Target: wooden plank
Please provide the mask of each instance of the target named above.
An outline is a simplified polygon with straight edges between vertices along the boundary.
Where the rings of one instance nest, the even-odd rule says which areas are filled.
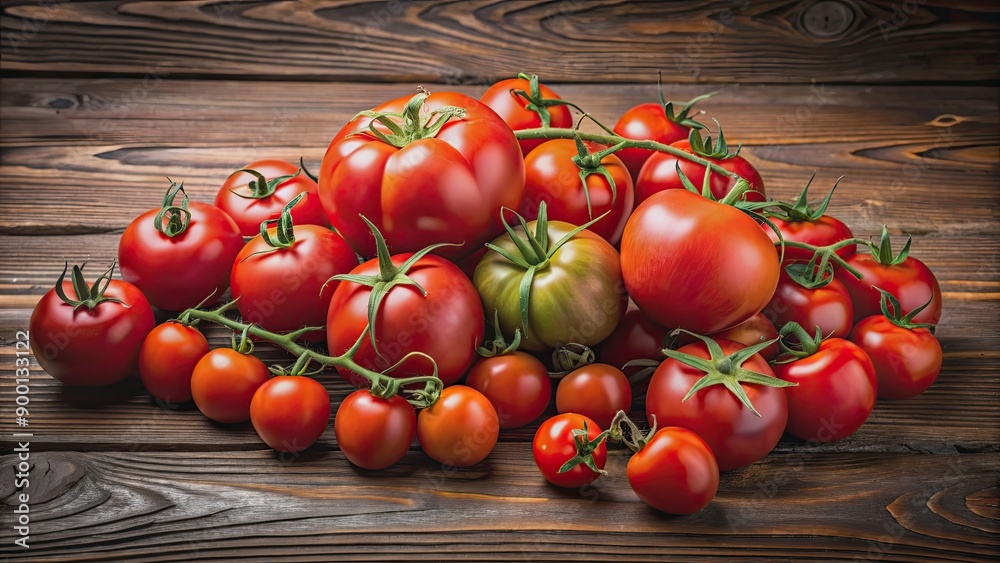
[[[670,82],[775,83],[821,81],[873,83],[927,81],[971,82],[997,79],[997,5],[991,2],[933,0],[907,3],[879,0],[810,2],[797,0],[724,0],[669,2],[601,2],[526,0],[513,3],[488,0],[443,3],[430,1],[244,2],[237,0],[38,2],[34,0],[5,1],[0,24],[3,32],[1,69],[35,74],[77,73],[142,76],[151,73],[176,77],[233,77],[308,80],[488,83],[517,70],[536,71],[552,81],[599,82],[651,81],[660,69]]]
[[[12,560],[81,561],[178,561],[222,557],[244,561],[293,560],[537,560],[566,559],[583,552],[590,561],[647,561],[668,559],[727,559],[735,548],[750,558],[832,559],[874,558],[884,561],[987,561],[997,552],[998,521],[987,509],[998,501],[995,477],[997,454],[934,455],[777,454],[749,467],[723,476],[719,496],[704,510],[689,517],[664,517],[639,502],[624,479],[626,458],[621,450],[613,451],[608,464],[611,476],[581,490],[562,490],[546,485],[531,463],[525,444],[501,444],[488,461],[466,470],[444,470],[414,451],[390,471],[372,472],[354,470],[338,452],[311,452],[294,459],[279,459],[272,452],[204,453],[32,453],[31,550],[11,547],[11,530],[4,527],[1,551]],[[14,455],[2,457],[4,504],[12,504]]]

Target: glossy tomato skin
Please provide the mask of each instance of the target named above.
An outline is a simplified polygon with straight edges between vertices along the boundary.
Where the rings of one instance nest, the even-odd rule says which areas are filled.
[[[722,385],[714,385],[701,389],[685,401],[681,401],[691,388],[705,373],[668,358],[658,367],[651,380],[646,398],[647,419],[652,426],[654,418],[659,426],[680,426],[694,431],[709,444],[722,471],[737,469],[761,459],[771,451],[781,438],[788,418],[787,400],[784,389],[745,383],[740,384],[761,417],[756,416],[734,395]],[[773,371],[758,353],[742,364],[744,368],[773,377]],[[678,351],[706,359],[710,357],[705,343],[699,342],[681,347]],[[720,339],[718,343],[727,356],[745,346],[736,342]]]
[[[332,276],[349,272],[358,266],[356,255],[343,239],[329,228],[312,225],[295,225],[293,229],[295,240],[293,246],[286,248],[271,248],[259,234],[249,241],[236,258],[229,280],[233,296],[244,320],[258,325],[271,332],[289,332],[308,326],[321,326],[325,324],[330,301],[339,283],[335,281],[328,282]],[[324,331],[317,331],[303,337],[307,341],[322,341],[325,337]],[[277,229],[268,229],[273,238]]]
[[[153,312],[148,301],[133,284],[112,279],[105,293],[105,297],[121,299],[125,304],[104,301],[92,309],[82,306],[74,312],[73,306],[62,301],[53,288],[44,294],[34,308],[29,322],[30,346],[39,364],[47,373],[67,385],[78,386],[101,386],[119,382],[137,371],[140,351],[143,341],[155,325]],[[70,299],[77,297],[70,281],[63,281],[62,289]]]
[[[642,449],[631,457],[627,466],[627,478],[632,488],[643,502],[663,512],[680,515],[691,514],[704,508],[716,495],[720,478],[718,464],[708,444],[697,434],[687,429],[678,427],[666,427],[658,430]]]
[[[825,443],[840,440],[856,432],[868,418],[874,406],[878,384],[873,363],[863,349],[848,340],[834,337],[823,340],[814,355],[788,363],[775,364],[773,368],[775,376],[798,385],[784,389],[788,399],[788,419],[786,431],[803,440]]]
[[[156,230],[154,220],[160,209],[151,210],[141,215],[127,227],[120,240],[118,254],[122,277],[140,289],[152,305],[168,311],[179,311],[197,306],[204,301],[207,305],[219,299],[228,287],[230,271],[236,256],[243,247],[244,241],[236,224],[228,215],[217,207],[196,202],[190,202],[191,221],[185,231],[173,237],[168,237]]]
[[[260,438],[270,447],[280,452],[298,452],[306,449],[318,440],[329,423],[331,408],[329,394],[323,385],[308,376],[278,376],[267,381],[258,388],[253,396],[250,407],[250,418],[253,426]]]
[[[270,374],[264,363],[254,356],[242,354],[230,348],[220,348],[211,351],[196,364],[191,380],[191,393],[197,407],[209,419],[225,424],[244,422],[250,419],[252,399],[258,388],[270,378]]]
[[[548,407],[552,394],[552,385],[546,366],[532,355],[518,351],[480,359],[473,366],[466,377],[466,385],[480,392],[488,398],[496,410],[501,429],[509,429],[521,427],[537,419]]]
[[[486,396],[472,388],[462,385],[456,385],[444,389],[436,403],[420,412],[417,419],[417,438],[423,450],[437,462],[455,467],[466,467],[483,461],[492,451],[497,441],[500,427],[497,412]]]
[[[436,360],[439,376],[446,385],[454,384],[463,376],[477,357],[476,350],[482,341],[484,333],[484,313],[478,294],[466,275],[452,263],[438,256],[427,255],[416,262],[406,274],[427,292],[426,297],[413,285],[398,285],[390,290],[383,300],[376,318],[375,328],[378,353],[373,349],[369,336],[365,338],[353,358],[361,366],[378,371],[386,370],[410,352],[419,351],[427,354]],[[351,282],[342,282],[332,296],[326,323],[328,348],[331,354],[338,355],[350,349],[368,325],[368,304],[371,288]],[[396,376],[427,375],[432,368],[425,358],[413,357],[391,373]],[[351,273],[358,275],[379,275],[378,261],[373,259],[355,268]],[[338,368],[340,375],[356,386],[365,386],[367,382],[349,370]],[[399,266],[409,258],[410,253],[392,256],[392,263]]]
[[[602,428],[608,428],[619,410],[629,412],[632,401],[632,391],[628,380],[619,368],[605,364],[595,363],[580,367],[560,379],[556,392],[556,408],[559,413],[575,413],[583,415],[593,420]]]
[[[634,198],[632,180],[627,170],[615,154],[608,155],[601,161],[614,181],[615,191],[603,174],[589,174],[586,179],[587,187],[586,192],[579,176],[580,169],[571,159],[579,154],[575,142],[571,139],[552,139],[539,146],[525,157],[525,194],[519,213],[527,220],[537,219],[540,204],[545,201],[549,220],[562,221],[576,225],[582,225],[606,213],[610,214],[587,229],[599,235],[613,245],[619,243],[625,223],[632,211]],[[588,153],[599,152],[603,147],[587,142]],[[590,211],[586,200],[589,193]]]
[[[690,128],[679,124],[667,118],[663,106],[658,103],[644,103],[633,107],[625,112],[614,127],[613,131],[624,138],[640,140],[650,140],[669,145],[687,139],[690,133]],[[615,152],[627,168],[633,180],[637,180],[641,169],[645,162],[657,151],[637,148],[626,148]]]
[[[847,225],[835,218],[828,215],[822,215],[819,219],[803,221],[789,221],[774,217],[769,218],[778,229],[785,241],[790,241],[806,243],[815,246],[827,246],[845,240],[853,238],[853,234]],[[813,253],[805,249],[785,247],[784,252],[784,261],[808,261],[813,257]],[[851,244],[843,247],[836,251],[838,255],[846,259],[856,254],[856,245]],[[772,241],[777,242],[778,236],[766,223],[761,225]],[[775,248],[780,254],[781,248]]]
[[[782,267],[777,289],[763,313],[777,328],[791,322],[796,322],[811,334],[820,326],[823,336],[835,336],[843,338],[850,334],[853,323],[854,315],[851,297],[844,285],[837,278],[831,279],[828,285],[818,288],[810,289],[802,286],[790,278],[786,270]]]
[[[778,338],[777,330],[764,312],[755,315],[746,321],[732,328],[709,335],[714,338],[721,338],[734,341],[748,347]],[[774,360],[780,353],[779,343],[775,342],[758,352],[766,361]]]
[[[295,225],[307,225],[328,226],[329,224],[319,199],[317,183],[299,169],[298,165],[283,160],[271,159],[264,159],[247,164],[243,169],[251,169],[260,173],[268,180],[289,175],[294,176],[277,185],[273,194],[267,197],[258,199],[253,198],[248,183],[257,181],[253,175],[243,172],[230,176],[221,187],[215,199],[214,205],[226,212],[235,221],[243,237],[252,237],[260,233],[260,224],[266,220],[278,219],[284,206],[301,193],[307,193],[290,211]]]
[[[521,90],[530,94],[530,81],[520,78],[511,78],[496,82],[481,96],[480,101],[496,112],[513,131],[540,128],[543,124],[538,113],[526,107],[528,103],[523,97],[514,94],[512,90]],[[550,117],[550,128],[572,128],[574,123],[570,108],[566,106],[557,105],[547,107]],[[527,139],[518,141],[523,154],[526,155],[533,149],[546,141],[543,139]],[[543,84],[539,84],[540,93],[546,99],[561,99],[556,93]]]
[[[473,281],[482,298],[485,310],[498,312],[503,334],[513,334],[519,327],[522,331],[521,349],[528,351],[552,350],[568,343],[577,343],[589,346],[599,343],[611,334],[625,313],[627,298],[622,281],[618,253],[606,240],[588,230],[583,230],[554,253],[546,267],[537,270],[533,279],[528,312],[528,330],[524,332],[521,322],[519,294],[524,270],[494,251],[487,252],[475,271]],[[553,244],[576,227],[568,223],[553,221],[548,223],[549,240]],[[507,235],[494,240],[493,244],[518,256],[516,247]],[[528,222],[529,231],[535,231],[535,222]]]
[[[379,470],[392,466],[405,456],[416,435],[417,416],[413,407],[400,395],[385,399],[373,396],[368,390],[360,389],[348,395],[339,406],[334,421],[335,434],[340,449],[351,463],[364,469]]]
[[[897,298],[903,311],[896,313],[904,315],[930,301],[929,305],[914,317],[913,322],[918,323],[937,324],[940,320],[942,308],[942,295],[939,282],[929,268],[916,258],[908,257],[899,265],[884,265],[875,260],[870,254],[857,254],[849,259],[848,263],[863,275],[863,279],[858,279],[842,268],[838,270],[837,276],[845,286],[851,297],[854,309],[855,322],[867,317],[881,314],[881,294],[872,287],[881,288]]]
[[[629,294],[641,311],[657,323],[669,329],[680,327],[699,334],[718,332],[740,324],[761,311],[770,300],[778,283],[779,271],[778,257],[769,238],[750,217],[734,208],[717,203],[685,190],[668,190],[655,195],[638,207],[627,222],[621,245],[621,265],[624,282]]]
[[[622,320],[609,337],[602,341],[594,350],[597,361],[617,367],[630,377],[643,368],[637,367],[625,367],[626,363],[635,360],[653,360],[660,361],[664,357],[661,350],[666,343],[667,330],[653,321],[639,310],[633,301],[629,299],[626,312]],[[634,388],[634,394],[644,395],[648,377]]]
[[[573,430],[582,430],[586,425],[588,441],[595,440],[602,431],[597,423],[585,416],[574,413],[563,413],[548,419],[540,425],[535,434],[532,447],[535,462],[544,479],[557,486],[571,488],[581,487],[595,481],[601,475],[585,465],[581,464],[563,473],[559,473],[560,468],[568,461],[577,455],[577,448]],[[605,467],[607,456],[606,444],[602,442],[593,452],[595,464],[600,470]]]
[[[521,150],[511,130],[495,112],[475,99],[454,92],[436,92],[427,98],[424,109],[430,111],[446,106],[457,106],[467,109],[464,119],[453,118],[432,138],[415,141],[400,149],[383,142],[366,131],[371,118],[361,117],[349,123],[335,136],[324,157],[320,172],[319,191],[323,206],[332,225],[359,254],[366,257],[375,256],[375,243],[368,226],[358,217],[361,213],[379,228],[394,253],[414,252],[435,243],[465,243],[438,249],[438,254],[457,260],[475,252],[504,231],[499,217],[501,206],[517,210],[524,194],[524,165]],[[375,111],[403,111],[410,95],[382,104]]]
[[[927,328],[908,329],[897,326],[883,315],[876,315],[861,320],[854,328],[849,339],[863,349],[872,360],[877,378],[878,399],[902,399],[914,397],[926,390],[938,377],[942,364],[943,354],[939,341]]]
[[[191,400],[191,377],[196,365],[210,350],[208,341],[198,329],[175,322],[166,322],[154,328],[146,337],[141,348],[139,358],[139,372],[144,386],[152,396],[168,404],[184,403]]]
[[[656,152],[647,159],[635,182],[635,200],[637,206],[656,193],[666,190],[686,190],[677,173],[678,162],[680,169],[694,185],[700,189],[704,180],[705,168],[701,165],[664,152]],[[706,159],[726,170],[737,174],[749,182],[752,189],[745,194],[746,201],[766,201],[766,195],[763,179],[754,167],[740,155],[725,159]],[[736,180],[713,172],[711,182],[711,190],[716,199],[723,199],[735,186]],[[671,144],[672,147],[694,154],[689,141],[683,140]]]

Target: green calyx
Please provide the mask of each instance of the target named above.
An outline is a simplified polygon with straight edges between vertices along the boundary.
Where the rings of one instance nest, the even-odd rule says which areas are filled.
[[[594,153],[589,152],[584,142],[580,137],[575,137],[578,154],[571,159],[577,165],[587,205],[588,217],[593,220],[593,212],[587,179],[591,174],[599,174],[604,177],[609,185],[612,195],[611,206],[615,205],[617,198],[617,188],[615,180],[602,162],[604,158],[625,147],[627,143],[623,142]]]
[[[170,185],[164,197],[160,210],[154,219],[154,225],[157,231],[169,238],[179,235],[187,229],[191,219],[191,214],[189,210],[189,199],[183,187],[183,182],[175,183],[168,177]],[[182,195],[181,205],[177,206],[173,203],[178,193]]]
[[[689,134],[689,143],[694,153],[702,157],[721,160],[731,158],[738,155],[742,147],[740,144],[734,152],[729,152],[729,148],[724,136],[723,130],[718,121],[713,119],[717,125],[718,133],[718,139],[713,141],[711,133],[706,127],[702,127],[706,133],[703,138],[700,128],[692,128]]]
[[[64,269],[56,282],[54,289],[55,293],[63,302],[72,306],[74,311],[82,307],[92,310],[100,304],[106,302],[117,303],[127,308],[130,306],[118,298],[104,296],[112,279],[114,270],[117,262],[113,261],[111,267],[99,276],[91,287],[86,281],[82,271],[86,264],[74,265],[72,269],[71,282],[77,299],[69,299],[62,286],[69,268],[68,262],[64,262]]]
[[[552,353],[552,364],[557,374],[565,374],[580,368],[594,363],[596,359],[596,354],[588,347],[582,344],[574,343],[570,343],[555,349]]]
[[[558,473],[565,473],[572,470],[581,464],[584,465],[594,472],[602,475],[606,475],[607,471],[599,468],[596,463],[593,454],[601,444],[606,440],[610,433],[606,430],[602,432],[591,441],[587,425],[584,421],[582,429],[573,429],[572,434],[576,447],[576,454],[564,463],[560,468]]]
[[[247,186],[250,191],[250,195],[242,194],[234,190],[230,190],[230,193],[244,199],[264,199],[273,195],[279,185],[290,179],[295,177],[302,173],[302,167],[294,174],[279,176],[274,178],[268,179],[262,174],[254,169],[245,168],[234,171],[230,176],[245,172],[253,176],[255,179],[248,182]]]
[[[307,195],[304,191],[292,199],[284,206],[278,219],[271,219],[263,221],[260,226],[260,233],[265,243],[274,249],[289,248],[295,244],[294,225],[291,213],[292,208],[296,205]],[[275,234],[272,238],[267,227],[272,224],[276,224]]]
[[[548,108],[553,106],[566,105],[571,105],[562,100],[556,99],[544,98],[540,89],[539,77],[534,74],[519,73],[518,78],[529,81],[529,91],[527,92],[521,89],[512,89],[510,92],[514,95],[523,99],[526,103],[525,108],[536,113],[539,117],[543,128],[550,128],[551,120],[551,116]]]
[[[790,322],[781,327],[779,334],[779,345],[782,352],[783,359],[773,362],[775,364],[781,364],[790,363],[811,356],[817,352],[820,345],[823,340],[822,329],[817,325],[815,335],[809,334],[802,326],[794,322]],[[790,347],[787,342],[790,337],[794,337],[797,341],[800,347],[796,348]]]
[[[914,323],[913,318],[930,305],[933,300],[933,295],[929,298],[927,302],[911,311],[910,313],[901,316],[902,308],[897,298],[889,292],[877,287],[872,287],[880,292],[880,305],[883,315],[891,322],[899,327],[911,330],[922,328],[931,330],[935,328],[935,324],[925,323]]]
[[[657,82],[659,101],[667,119],[673,123],[693,129],[704,129],[705,125],[688,116],[695,104],[712,96],[718,92],[712,92],[701,95],[694,98],[684,104],[679,113],[675,113],[674,106],[674,102],[668,101],[665,98],[662,86],[662,72],[658,72],[658,82]]]
[[[507,342],[502,333],[499,321],[499,312],[495,308],[494,313],[494,318],[492,327],[494,332],[494,340],[485,343],[477,349],[477,353],[481,356],[485,358],[509,354],[515,351],[519,348],[521,341],[521,332],[519,328],[515,329],[514,337],[510,343]]]
[[[835,190],[844,176],[837,179],[833,186],[818,206],[814,208],[809,206],[807,196],[809,187],[817,174],[814,172],[794,203],[778,201],[771,202],[769,207],[776,208],[778,211],[769,211],[766,215],[791,222],[815,221],[820,219],[825,213]]]
[[[866,241],[862,243],[868,246],[874,259],[879,263],[883,265],[898,265],[904,262],[908,256],[911,246],[913,236],[909,236],[902,250],[897,255],[893,255],[891,241],[888,232],[887,225],[883,225],[883,229],[881,235],[880,240],[878,245]]]
[[[241,354],[246,355],[252,354],[254,349],[254,344],[249,335],[251,325],[247,325],[240,333],[238,339],[235,331],[231,337],[231,345],[232,349]]]
[[[813,252],[811,259],[806,263],[793,263],[786,266],[785,270],[791,279],[800,285],[808,289],[817,289],[828,285],[834,278],[833,263],[837,264],[860,280],[864,276],[839,255],[836,251],[847,246],[868,243],[859,239],[852,238],[839,241],[830,245],[820,247],[796,241],[787,241],[780,238],[774,245],[782,247],[782,253],[785,247],[797,248]]]
[[[418,88],[419,92],[408,101],[403,112],[377,112],[373,110],[363,111],[356,115],[355,119],[361,116],[372,118],[367,127],[367,132],[381,141],[398,148],[402,148],[412,142],[423,139],[435,137],[445,124],[452,119],[464,119],[466,112],[464,108],[453,106],[445,106],[432,111],[426,111],[424,104],[430,93],[422,88]],[[376,123],[382,125],[388,132],[383,131],[376,127]]]
[[[682,400],[685,401],[702,389],[715,385],[723,385],[734,395],[755,415],[760,416],[740,384],[743,382],[770,387],[786,387],[798,385],[741,367],[744,362],[777,340],[771,340],[738,350],[726,357],[720,345],[713,339],[678,328],[679,331],[696,337],[705,343],[710,355],[709,360],[666,348],[661,351],[666,357],[701,371],[706,374],[695,383]]]

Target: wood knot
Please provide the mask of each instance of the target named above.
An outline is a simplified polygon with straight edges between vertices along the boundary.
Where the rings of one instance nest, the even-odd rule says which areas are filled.
[[[846,2],[835,0],[824,0],[815,3],[805,9],[801,16],[801,27],[804,32],[815,37],[824,38],[831,38],[845,33],[851,26],[855,19],[855,9]]]

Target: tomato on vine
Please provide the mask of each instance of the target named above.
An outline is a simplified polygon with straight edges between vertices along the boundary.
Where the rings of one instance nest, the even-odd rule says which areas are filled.
[[[603,432],[596,422],[583,415],[572,413],[563,413],[550,418],[541,424],[534,436],[532,446],[533,455],[536,465],[544,478],[556,486],[572,488],[583,487],[607,472],[603,469],[607,460],[606,432]]]
[[[146,337],[141,347],[139,358],[139,373],[144,386],[153,397],[168,404],[179,404],[191,401],[191,379],[195,366],[210,350],[209,343],[203,334],[194,326],[181,322],[169,321],[154,328]]]
[[[223,184],[215,198],[215,206],[226,212],[235,221],[243,237],[252,237],[259,233],[261,222],[277,220],[289,202],[300,196],[300,202],[291,212],[295,224],[325,227],[329,224],[319,199],[316,179],[310,176],[300,158],[300,165],[277,159],[265,159],[252,162],[230,175]]]
[[[835,190],[843,177],[839,178],[818,206],[814,208],[808,204],[808,190],[815,176],[814,172],[794,203],[774,202],[766,215],[777,229],[777,233],[768,224],[761,224],[765,231],[772,240],[777,243],[779,232],[783,241],[804,243],[818,247],[829,246],[853,239],[853,235],[849,227],[841,221],[825,213]],[[811,250],[785,245],[783,259],[787,261],[803,260],[808,261],[814,256]],[[850,243],[835,249],[838,255],[846,259],[856,254],[856,244]]]
[[[345,456],[353,464],[364,469],[377,470],[392,466],[403,458],[409,449],[416,435],[417,415],[412,405],[400,395],[384,398],[375,396],[367,389],[359,389],[348,395],[339,405],[334,421],[334,428],[338,445]]]
[[[323,385],[310,377],[303,375],[282,375],[268,380],[258,387],[253,395],[250,405],[250,419],[255,430],[262,440],[270,447],[280,452],[296,452],[304,450],[317,441],[329,423],[331,407],[329,394]]]
[[[481,462],[491,453],[497,442],[500,426],[497,413],[487,397],[475,389],[462,385],[454,385],[443,390],[435,403],[419,412],[417,419],[417,438],[423,450],[437,462],[455,467],[465,467]]]
[[[544,127],[563,128],[572,127],[574,123],[568,103],[563,101],[554,91],[539,82],[538,76],[521,73],[517,77],[498,81],[488,88],[481,97],[480,101],[497,113],[510,128],[514,131]],[[525,139],[518,142],[525,156],[545,140],[541,139]]]
[[[234,341],[234,348],[220,348],[210,351],[196,364],[191,377],[191,393],[196,406],[206,417],[216,422],[226,424],[245,422],[251,418],[251,403],[257,390],[270,378],[270,372],[265,364],[259,359],[252,355],[252,346],[245,333],[238,344]]]

